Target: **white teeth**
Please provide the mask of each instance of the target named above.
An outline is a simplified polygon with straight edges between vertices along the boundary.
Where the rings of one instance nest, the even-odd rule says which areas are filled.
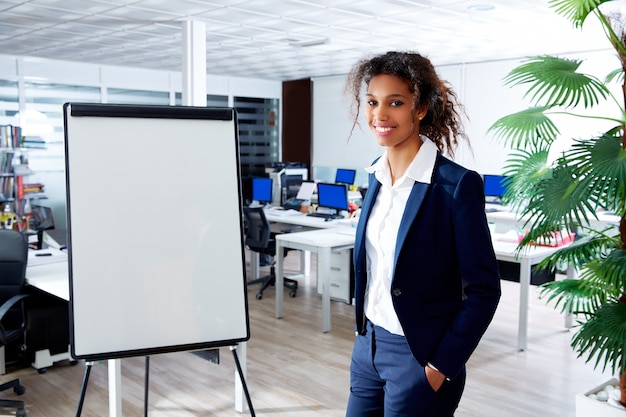
[[[391,131],[394,128],[390,127],[376,127],[376,129],[377,131],[382,133]]]

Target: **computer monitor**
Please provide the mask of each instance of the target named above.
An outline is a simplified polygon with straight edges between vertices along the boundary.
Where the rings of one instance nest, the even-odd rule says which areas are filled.
[[[55,226],[52,209],[49,207],[42,206],[33,204],[31,207],[31,214],[32,218],[31,223],[29,226],[31,230],[41,231],[46,230],[54,229]]]
[[[335,179],[335,183],[341,184],[352,185],[354,184],[356,174],[356,170],[352,169],[338,168],[336,171]]]
[[[272,187],[273,179],[266,177],[252,177],[252,200],[264,205],[269,204],[272,200]]]
[[[510,179],[509,177],[501,175],[491,175],[487,174],[483,175],[484,189],[484,194],[487,200],[494,201],[500,201],[501,197],[505,194],[508,183]]]
[[[296,197],[303,181],[303,176],[298,174],[299,175],[291,175],[285,174],[281,176],[281,187],[282,189],[281,204],[285,203],[286,200],[291,199]]]
[[[52,209],[49,207],[32,204],[31,207],[31,217],[29,227],[32,230],[37,231],[37,236],[36,249],[40,249],[43,247],[44,239],[44,231],[55,229],[55,224]]]
[[[348,210],[348,194],[346,185],[342,184],[322,183],[317,183],[318,203],[319,207],[336,210],[334,211],[338,214],[342,210]]]

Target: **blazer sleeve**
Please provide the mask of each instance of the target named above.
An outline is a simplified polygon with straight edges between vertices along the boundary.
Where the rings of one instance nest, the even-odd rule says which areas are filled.
[[[499,273],[484,209],[484,198],[482,180],[477,172],[467,170],[459,181],[453,195],[453,223],[454,243],[458,256],[459,268],[464,287],[464,297],[461,308],[454,317],[430,360],[432,364],[448,377],[453,378],[458,374],[477,346],[493,317],[501,295]]]

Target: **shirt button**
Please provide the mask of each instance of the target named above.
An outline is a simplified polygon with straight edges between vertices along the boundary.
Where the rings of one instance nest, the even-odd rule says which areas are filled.
[[[396,296],[400,296],[402,293],[401,289],[397,288],[394,288],[392,292],[393,295]]]

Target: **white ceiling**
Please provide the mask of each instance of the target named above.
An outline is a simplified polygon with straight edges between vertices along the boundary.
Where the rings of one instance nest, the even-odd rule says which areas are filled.
[[[435,65],[463,63],[522,57],[537,54],[559,54],[574,51],[594,50],[608,47],[601,31],[586,24],[583,31],[573,29],[570,23],[547,6],[549,0],[81,0],[0,0],[0,53],[4,54],[175,71],[182,70],[182,22],[189,20],[205,22],[207,35],[207,73],[214,74],[280,80],[288,80],[345,73],[356,60],[369,53],[393,49],[416,50],[430,57]],[[491,10],[477,11],[472,6],[494,6]]]

